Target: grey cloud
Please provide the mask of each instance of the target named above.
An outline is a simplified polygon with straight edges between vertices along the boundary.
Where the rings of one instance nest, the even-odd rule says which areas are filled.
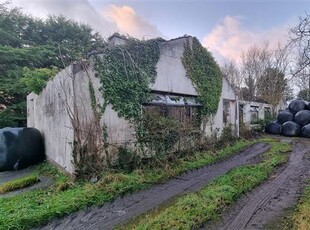
[[[104,36],[108,36],[117,30],[115,24],[108,21],[99,14],[92,6],[87,0],[30,0],[14,0],[13,5],[17,6],[22,7],[25,12],[35,16],[45,18],[51,14],[57,15],[61,14],[68,18],[79,22],[88,24],[92,26],[94,30],[100,32]]]

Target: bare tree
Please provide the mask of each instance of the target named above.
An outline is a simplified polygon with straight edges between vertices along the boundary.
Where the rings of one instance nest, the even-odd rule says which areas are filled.
[[[282,100],[285,95],[287,95],[290,89],[288,83],[289,79],[285,75],[287,69],[289,64],[289,58],[288,53],[286,48],[278,44],[277,48],[273,50],[269,49],[268,51],[269,57],[268,55],[268,60],[264,62],[269,64],[265,66],[263,74],[258,78],[257,83],[257,93],[256,97],[271,104],[275,106]]]
[[[258,78],[257,83],[257,98],[265,102],[267,102],[275,106],[283,99],[285,90],[287,85],[287,79],[285,79],[285,76],[283,72],[282,72],[277,68],[267,68],[263,74],[263,75]]]
[[[290,34],[290,42],[288,46],[295,52],[296,56],[295,60],[297,60],[291,70],[292,75],[294,78],[297,86],[302,90],[309,89],[310,87],[310,14],[306,13],[304,17],[300,17],[298,25],[290,29],[289,36]]]
[[[271,67],[271,62],[272,56],[270,51],[268,48],[269,43],[265,43],[262,47],[257,46],[253,46],[248,49],[248,50],[242,53],[241,62],[241,73],[243,76],[244,80],[244,84],[247,92],[244,99],[252,101],[256,99],[257,91],[257,81],[263,74],[266,69]]]
[[[287,48],[283,47],[279,44],[275,49],[271,49],[268,42],[266,42],[260,46],[256,45],[243,52],[241,58],[241,62],[239,66],[232,60],[223,64],[222,70],[223,74],[227,76],[231,83],[239,90],[238,93],[239,98],[245,100],[254,101],[261,100],[275,105],[279,103],[282,98],[287,94],[288,96],[290,88],[288,84],[289,80],[286,75],[289,63],[289,57]]]
[[[226,60],[221,68],[221,70],[223,74],[234,87],[238,96],[240,97],[241,96],[240,94],[243,81],[243,78],[241,74],[240,75],[240,70],[237,64],[234,60],[230,59],[232,60]]]

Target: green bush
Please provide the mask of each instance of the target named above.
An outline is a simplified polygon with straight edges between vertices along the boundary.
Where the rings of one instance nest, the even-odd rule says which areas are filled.
[[[39,94],[46,85],[47,81],[52,77],[58,72],[58,68],[56,67],[51,68],[53,69],[43,68],[31,69],[27,67],[23,67],[23,76],[20,80],[21,83],[25,85],[28,89],[29,92],[33,92],[37,94]]]

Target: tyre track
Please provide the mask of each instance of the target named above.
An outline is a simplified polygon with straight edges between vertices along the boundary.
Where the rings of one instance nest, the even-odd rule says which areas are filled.
[[[45,226],[40,229],[54,230],[59,229],[73,230],[84,229],[111,229],[117,225],[125,223],[131,219],[151,210],[178,196],[188,192],[196,191],[203,187],[219,176],[224,174],[233,168],[246,164],[254,157],[267,151],[270,147],[267,143],[258,143],[249,147],[245,150],[229,158],[224,161],[213,164],[194,171],[188,172],[165,183],[156,185],[149,189],[132,194],[119,198],[112,202],[107,203],[100,207],[93,207],[69,215],[62,219],[57,219]]]
[[[217,225],[215,229],[227,229],[231,230],[252,229],[262,229],[270,222],[281,217],[285,209],[295,204],[299,196],[304,185],[304,178],[309,175],[310,164],[308,159],[304,158],[309,151],[308,142],[300,139],[294,146],[288,163],[285,169],[281,172],[277,174],[276,178],[260,186],[248,195],[247,201],[240,201],[245,204],[241,205],[235,204],[236,208],[224,217],[223,224]]]

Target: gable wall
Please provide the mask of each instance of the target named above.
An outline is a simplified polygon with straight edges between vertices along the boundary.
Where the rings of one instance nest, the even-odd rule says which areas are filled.
[[[53,79],[48,82],[46,86],[39,95],[32,93],[27,96],[27,126],[36,128],[43,133],[47,158],[51,160],[62,167],[70,173],[73,173],[72,157],[71,153],[74,134],[72,125],[69,114],[67,109],[69,108],[73,109],[73,83],[72,78],[67,75],[71,73],[71,65],[57,74]]]
[[[154,84],[151,84],[151,89],[157,91],[182,94],[191,95],[197,96],[198,95],[192,84],[191,80],[186,76],[186,71],[183,65],[182,60],[183,55],[184,51],[184,45],[187,41],[191,41],[191,38],[182,38],[173,40],[169,41],[160,43],[160,57],[158,62],[156,66],[157,70],[157,76]]]

